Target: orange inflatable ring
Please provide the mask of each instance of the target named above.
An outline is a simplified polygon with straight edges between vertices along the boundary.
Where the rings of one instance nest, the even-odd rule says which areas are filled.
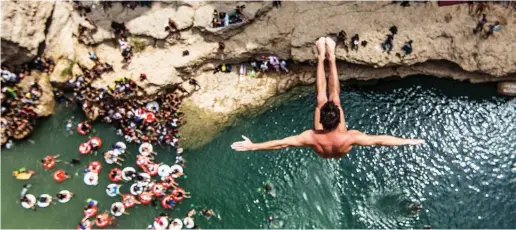
[[[52,156],[46,156],[44,159],[45,162],[49,162],[48,163],[44,163],[42,164],[44,168],[44,169],[49,170],[54,168],[56,163],[55,158]]]
[[[89,171],[92,172],[97,173],[97,174],[101,171],[102,167],[101,163],[98,161],[94,161],[90,163],[88,167]]]
[[[175,181],[173,177],[172,176],[168,176],[163,179],[161,184],[162,184],[164,188],[169,188],[174,186]]]
[[[123,197],[123,198],[122,202],[125,208],[130,208],[134,206],[135,204],[136,198],[131,194],[125,194]]]
[[[168,195],[170,196],[167,196],[163,198],[162,197],[161,203],[163,207],[163,208],[167,209],[171,209],[175,206],[171,206],[168,204],[170,200],[174,200],[173,196],[172,195]]]
[[[114,168],[110,171],[109,175],[109,179],[113,182],[117,182],[122,180],[122,170],[119,168]],[[116,174],[114,177],[113,174]]]
[[[64,171],[62,170],[57,170],[55,173],[54,171],[53,178],[56,182],[60,183],[66,179],[66,176]]]
[[[138,195],[140,196],[138,198],[141,203],[145,205],[145,204],[149,204],[151,202],[152,198],[152,193],[148,192],[144,192]]]
[[[174,197],[174,201],[178,202],[184,199],[185,190],[181,188],[177,187],[172,191],[172,196]]]
[[[85,155],[89,154],[90,153],[92,149],[91,145],[87,142],[83,143],[81,143],[79,147],[79,150],[80,154]]]
[[[98,137],[93,137],[91,138],[90,138],[88,142],[91,146],[93,148],[100,148],[102,145],[102,140]]]
[[[154,113],[149,113],[151,112],[145,114],[145,119],[144,119],[146,123],[152,123],[154,122],[156,118]]]
[[[141,168],[145,167],[150,161],[149,158],[142,155],[137,155],[136,165]]]
[[[92,127],[91,126],[91,125],[86,122],[81,122],[83,123],[79,123],[77,127],[77,132],[82,135],[86,135],[90,132]],[[81,125],[82,127],[83,125],[87,127],[87,130],[85,131],[81,129]]]
[[[153,194],[157,197],[161,197],[165,191],[166,190],[162,184],[163,183],[157,183],[153,185],[152,190]]]
[[[98,210],[97,206],[95,206],[97,205],[93,206],[90,208],[86,210],[84,210],[84,216],[89,218],[96,215],[96,214]]]
[[[98,215],[97,216],[95,220],[95,225],[99,228],[103,228],[107,227],[110,223],[110,218],[108,214],[103,213]]]
[[[144,167],[144,171],[150,175],[151,176],[156,176],[158,173],[159,166],[157,164],[153,163],[150,163],[145,166]]]

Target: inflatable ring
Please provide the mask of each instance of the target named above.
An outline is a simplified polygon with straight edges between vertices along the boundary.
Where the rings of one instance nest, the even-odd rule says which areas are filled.
[[[37,203],[38,207],[44,208],[49,206],[51,204],[52,200],[52,196],[51,196],[48,194],[42,194],[40,197],[40,199],[38,199]],[[46,202],[41,202],[41,198],[46,198]]]
[[[127,148],[126,144],[123,142],[118,142],[114,145],[125,151]]]
[[[84,216],[89,218],[90,217],[95,216],[98,210],[97,206],[94,206],[86,210],[84,210]]]
[[[119,168],[113,168],[110,172],[108,176],[111,181],[114,182],[118,182],[122,180],[122,176],[123,174],[121,169]]]
[[[156,119],[156,117],[154,113],[150,112],[149,112],[145,114],[144,117],[144,121],[147,123],[153,123]]]
[[[182,173],[183,171],[182,165],[181,167],[179,164],[176,164],[170,167],[171,173],[173,178],[178,178],[179,176],[180,175],[176,175],[178,174],[173,172],[177,171]]]
[[[174,208],[175,204],[174,198],[172,195],[168,195],[170,196],[167,196],[163,198],[162,197],[161,203],[163,207],[163,208],[167,209],[171,209]],[[168,204],[170,203],[168,202],[173,201],[174,203],[173,205]]]
[[[161,177],[166,177],[170,175],[170,166],[166,165],[167,164],[163,164],[159,166],[158,171],[158,175]]]
[[[152,190],[153,194],[157,197],[161,197],[166,189],[164,187],[162,184],[163,183],[157,183],[153,185]]]
[[[84,179],[83,179],[85,184],[90,186],[92,185],[94,186],[98,184],[98,174],[93,172],[89,172],[84,175]]]
[[[32,208],[36,203],[36,197],[34,195],[30,194],[26,194],[25,197],[27,198],[28,202],[21,202],[22,207],[26,209]]]
[[[153,150],[153,148],[152,144],[148,143],[149,142],[145,142],[141,144],[139,148],[139,153],[145,156],[147,156],[151,154],[152,154]]]
[[[153,224],[153,226],[157,229],[166,229],[168,227],[169,223],[168,218],[163,216],[159,216],[161,217],[157,217]],[[161,222],[161,224],[157,221],[160,220]]]
[[[143,192],[139,194],[138,199],[141,203],[145,205],[145,204],[149,204],[151,202],[152,198],[152,193],[148,192]]]
[[[87,142],[83,143],[81,143],[79,147],[79,153],[82,155],[86,155],[90,153],[92,149],[91,145]]]
[[[52,156],[46,156],[44,159],[45,162],[49,161],[49,163],[46,163],[42,164],[44,168],[44,169],[49,170],[54,168],[56,163],[56,161],[54,157]]]
[[[91,173],[92,172],[97,173],[97,174],[101,171],[102,167],[101,163],[98,161],[94,161],[92,162],[88,165],[88,168]]]
[[[175,181],[173,177],[172,176],[168,176],[164,178],[163,177],[162,184],[164,188],[169,188],[174,186]]]
[[[158,175],[158,170],[159,168],[157,164],[153,163],[148,163],[150,164],[146,164],[148,165],[144,167],[144,171],[150,175],[150,176],[154,176]]]
[[[141,168],[145,167],[150,161],[151,160],[147,157],[142,155],[137,155],[136,165]]]
[[[53,175],[53,179],[57,182],[60,183],[66,179],[66,173],[62,170],[58,170],[56,171],[55,171]]]
[[[130,188],[130,192],[131,194],[136,196],[142,193],[144,189],[144,188],[137,183],[134,183]]]
[[[77,226],[77,230],[91,230],[92,226],[92,222],[90,220],[86,219],[85,221]]]
[[[122,179],[127,182],[132,180],[132,178],[131,177],[127,177],[126,174],[126,173],[131,172],[137,173],[136,172],[136,170],[132,167],[127,167],[123,169],[122,172]]]
[[[180,219],[176,218],[177,219],[174,219],[171,223],[169,227],[169,230],[181,230],[183,227],[183,223]]]
[[[172,196],[174,197],[174,201],[178,202],[184,199],[185,190],[181,188],[177,187],[175,188],[174,188],[172,192]]]
[[[131,194],[126,194],[122,196],[124,197],[123,198],[122,202],[125,208],[130,208],[134,206],[135,204],[136,198]]]
[[[78,124],[77,128],[77,132],[82,135],[86,135],[90,132],[92,127],[91,126],[91,125],[86,122],[82,122]],[[86,131],[82,130],[81,127],[81,126],[85,125],[87,127]]]
[[[102,140],[98,137],[93,137],[91,138],[90,138],[88,142],[91,146],[93,148],[97,148],[97,149],[101,148],[102,144]]]
[[[117,156],[117,157],[121,155],[125,152],[125,150],[117,149],[113,149],[115,150],[111,150],[113,151],[113,155]]]
[[[109,184],[106,189],[106,193],[108,196],[113,197],[117,196],[119,192],[119,185],[117,184]]]
[[[115,161],[112,159],[113,154],[114,156],[114,152],[115,151],[111,150],[104,153],[104,159],[107,164],[113,164]],[[111,155],[112,155],[112,156],[108,156]]]
[[[112,204],[111,207],[110,211],[112,215],[117,217],[122,215],[123,213],[124,215],[125,209],[124,205],[120,202],[116,202]],[[115,207],[119,209],[117,210],[119,211],[115,212],[113,210]]]
[[[190,229],[194,227],[195,225],[193,218],[189,217],[187,217],[183,219],[183,222],[185,227]]]
[[[71,192],[67,190],[63,190],[60,192],[58,193],[61,194],[65,196],[66,197],[62,199],[58,199],[59,202],[62,203],[66,203],[71,200],[72,196]]]
[[[103,228],[107,227],[110,223],[110,218],[108,214],[103,213],[98,215],[97,216],[95,220],[95,225],[99,228]]]

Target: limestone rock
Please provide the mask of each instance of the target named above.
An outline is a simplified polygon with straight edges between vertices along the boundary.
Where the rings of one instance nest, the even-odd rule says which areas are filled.
[[[165,30],[165,26],[168,25],[168,19],[170,18],[175,21],[178,29],[181,30],[191,27],[193,23],[194,10],[188,6],[180,6],[177,8],[161,8],[153,10],[145,14],[130,21],[126,24],[128,29],[131,34],[139,35],[143,35],[150,36],[155,38],[162,39],[166,38],[169,34],[169,32]]]
[[[66,59],[60,59],[56,64],[54,68],[54,71],[50,74],[49,79],[50,82],[55,85],[59,86],[63,86],[68,80],[72,78],[73,74],[73,69],[74,63]]]
[[[54,2],[36,1],[1,1],[2,22],[1,43],[2,52],[1,59],[2,63],[7,62],[11,64],[20,64],[30,60],[36,56],[40,45],[45,39],[45,32],[46,24],[52,13],[54,6]]]
[[[53,111],[55,103],[52,86],[50,83],[50,79],[48,74],[37,71],[32,71],[30,75],[26,76],[19,84],[24,92],[29,92],[32,83],[36,83],[40,86],[42,90],[42,94],[38,101],[39,103],[34,110],[38,115],[38,116],[43,117],[51,115]]]
[[[54,11],[51,18],[52,22],[49,27],[46,36],[45,44],[46,42],[45,52],[47,55],[55,59],[60,58],[64,58],[68,59],[73,60],[75,55],[75,49],[76,42],[73,36],[77,28],[77,24],[75,24],[72,18],[73,10],[72,6],[69,3],[61,1],[56,1]]]

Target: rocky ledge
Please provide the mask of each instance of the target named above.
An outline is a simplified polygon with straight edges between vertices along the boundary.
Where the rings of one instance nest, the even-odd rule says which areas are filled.
[[[94,51],[100,59],[111,63],[115,71],[104,75],[93,85],[104,88],[118,77],[138,77],[140,73],[146,73],[149,81],[143,85],[148,95],[159,93],[165,89],[193,78],[201,85],[201,89],[190,96],[184,106],[187,120],[197,119],[203,122],[189,122],[182,130],[187,144],[199,144],[231,122],[236,115],[262,108],[276,96],[297,85],[314,83],[315,68],[309,64],[314,58],[313,42],[320,36],[336,36],[342,29],[348,34],[347,45],[351,36],[358,33],[360,42],[367,41],[367,46],[359,45],[358,50],[346,50],[341,42],[337,48],[336,55],[339,62],[340,78],[365,80],[396,76],[402,77],[417,74],[425,74],[475,82],[497,81],[501,82],[499,91],[508,94],[514,93],[514,82],[516,78],[516,16],[512,7],[506,8],[501,5],[491,4],[484,10],[489,24],[499,21],[503,28],[487,39],[471,32],[480,18],[471,15],[467,4],[439,7],[436,2],[412,3],[408,8],[387,2],[283,2],[281,7],[276,8],[269,2],[155,2],[148,7],[127,8],[120,3],[112,3],[110,8],[92,2],[91,12],[82,15],[68,2],[41,2],[2,2],[2,63],[20,63],[31,59],[39,53],[53,57],[57,65],[49,80],[56,86],[60,86],[80,70],[79,66],[90,68],[95,64],[88,58],[88,51]],[[252,58],[273,54],[289,61],[290,73],[279,74],[272,71],[256,78],[238,75],[238,65]],[[130,35],[129,40],[135,49],[131,64],[124,64],[111,27],[112,22],[124,23]],[[241,23],[220,28],[211,28],[213,11],[224,12],[234,11],[235,7],[246,4],[243,13],[248,19]],[[394,49],[391,53],[383,52],[381,45],[392,26],[398,27],[393,42]],[[234,64],[233,73],[212,73],[216,66],[225,63]],[[405,57],[400,48],[409,40],[413,41],[413,52]],[[171,34],[164,30],[169,18],[175,21],[178,31]],[[222,52],[219,48],[219,42],[224,42],[225,48]],[[85,30],[79,33],[79,26]],[[182,55],[187,49],[189,55]]]

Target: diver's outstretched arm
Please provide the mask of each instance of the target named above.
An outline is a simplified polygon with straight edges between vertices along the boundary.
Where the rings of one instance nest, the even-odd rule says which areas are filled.
[[[314,130],[323,130],[323,126],[320,122],[320,110],[322,106],[328,101],[327,94],[327,84],[324,66],[325,54],[326,54],[325,43],[325,38],[321,37],[316,43],[318,54],[317,60],[318,58],[316,77],[316,95],[317,93],[316,99],[317,105],[314,112]]]
[[[410,139],[400,138],[388,135],[368,135],[359,131],[355,130],[351,130],[348,132],[354,136],[354,142],[353,144],[365,146],[377,145],[388,146],[411,145],[416,145],[425,143],[424,139]]]
[[[247,151],[270,150],[275,150],[283,148],[291,147],[312,146],[309,137],[309,131],[305,131],[305,132],[299,135],[287,137],[282,139],[269,141],[260,143],[254,143],[248,138],[242,135],[243,141],[236,142],[231,145],[231,148],[237,151]]]

